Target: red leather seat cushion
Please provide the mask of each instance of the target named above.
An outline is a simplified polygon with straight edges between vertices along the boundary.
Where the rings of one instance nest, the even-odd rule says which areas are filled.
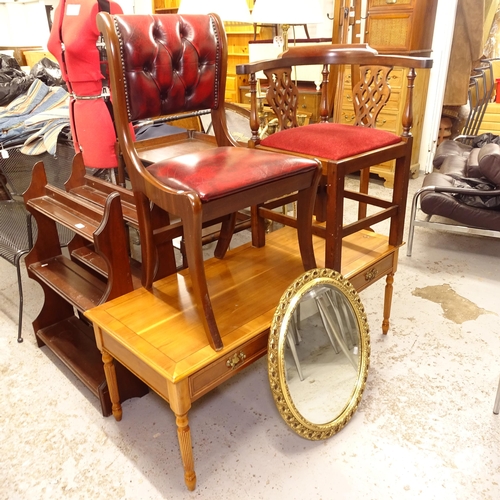
[[[319,123],[280,131],[267,137],[261,141],[261,145],[287,151],[310,155],[316,157],[334,160],[339,160],[387,146],[399,143],[402,139],[397,135],[387,131],[365,127],[330,123]]]
[[[318,165],[315,161],[283,154],[255,150],[242,147],[218,147],[157,162],[147,167],[148,172],[163,184],[177,190],[196,192],[202,201],[205,202],[246,190],[252,187],[261,185],[305,171],[317,169]]]

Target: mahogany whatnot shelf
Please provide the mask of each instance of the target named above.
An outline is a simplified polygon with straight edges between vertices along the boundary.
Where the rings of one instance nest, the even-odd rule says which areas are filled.
[[[38,282],[44,293],[44,300],[41,310],[33,324],[38,347],[46,346],[66,365],[99,400],[103,416],[111,415],[111,404],[103,367],[92,330],[87,321],[82,316],[85,311],[105,301],[131,291],[138,285],[137,279],[133,279],[128,253],[127,239],[119,195],[117,192],[110,194],[102,207],[48,184],[43,165],[40,161],[34,166],[32,183],[24,195],[25,206],[35,219],[38,229],[38,238],[25,260],[29,277]],[[148,392],[147,386],[126,369],[118,365],[118,377],[122,393],[122,400],[142,396]],[[68,255],[64,254],[59,241],[56,222],[73,231],[75,236],[68,246]]]

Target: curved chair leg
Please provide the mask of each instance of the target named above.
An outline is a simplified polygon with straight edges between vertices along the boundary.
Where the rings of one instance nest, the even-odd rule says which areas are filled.
[[[304,379],[303,373],[301,367],[296,348],[295,335],[296,337],[295,330],[296,326],[293,324],[291,324],[287,333],[286,337],[286,341],[289,347],[292,354],[299,377],[302,382]]]
[[[235,229],[237,216],[236,211],[227,217],[222,223],[220,234],[214,253],[214,256],[219,259],[223,259],[229,247]]]
[[[19,305],[18,328],[18,335],[17,339],[18,343],[23,343],[22,332],[23,305],[24,301],[22,283],[22,278],[21,274],[20,263],[21,257],[29,252],[29,250],[23,250],[18,252],[15,256],[14,260],[14,264],[16,268],[18,284],[19,300]]]
[[[157,266],[157,255],[152,236],[152,228],[150,207],[150,203],[147,197],[142,192],[135,192],[136,207],[141,237],[142,271],[142,284],[146,289],[150,289],[152,286]]]
[[[316,264],[312,235],[312,221],[315,197],[318,182],[313,182],[311,187],[303,190],[298,193],[297,200],[297,233],[300,252],[305,271],[315,268]],[[317,181],[319,181],[319,176],[317,176]]]
[[[202,247],[202,231],[201,210],[188,216],[183,217],[184,233],[184,238],[187,260],[192,283],[193,291],[200,318],[211,346],[216,351],[222,350],[223,345],[218,328],[216,323],[208,290],[204,266]]]

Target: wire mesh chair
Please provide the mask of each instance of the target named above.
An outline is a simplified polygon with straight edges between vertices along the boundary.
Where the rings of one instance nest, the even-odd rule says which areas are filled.
[[[19,298],[18,342],[22,342],[22,324],[23,302],[23,293],[20,264],[21,258],[33,247],[33,228],[30,222],[30,217],[24,206],[23,202],[12,199],[0,201],[0,256],[16,267],[18,284]]]
[[[21,195],[28,187],[31,181],[31,173],[33,165],[39,161],[43,161],[46,168],[48,182],[64,189],[64,185],[70,174],[74,151],[71,145],[59,145],[57,156],[46,154],[31,157],[21,153],[18,148],[12,148],[8,150],[8,158],[0,159],[0,171],[5,175],[5,181],[0,175],[0,184],[11,199],[0,201],[0,256],[16,267],[19,296],[18,342],[22,342],[22,321],[24,301],[20,263],[23,256],[29,252],[37,236],[36,224],[33,224],[31,215],[26,209]],[[58,226],[61,245],[67,245],[74,234],[62,226]]]

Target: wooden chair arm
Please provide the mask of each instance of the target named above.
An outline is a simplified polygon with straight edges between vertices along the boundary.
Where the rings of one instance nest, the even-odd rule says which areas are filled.
[[[290,76],[292,66],[323,65],[319,114],[321,123],[328,121],[331,107],[328,88],[331,66],[340,65],[348,65],[352,67],[353,95],[357,93],[365,95],[369,86],[370,74],[380,74],[380,87],[375,89],[378,101],[374,98],[369,109],[365,109],[361,98],[358,105],[354,103],[355,125],[374,127],[377,116],[389,98],[391,91],[387,77],[394,66],[409,68],[407,79],[408,92],[402,115],[403,137],[409,137],[413,121],[413,90],[416,74],[415,69],[430,69],[433,63],[432,58],[381,54],[366,44],[316,44],[304,46],[295,46],[280,54],[277,58],[237,65],[236,74],[249,74],[251,110],[250,119],[252,134],[251,144],[259,144],[258,132],[260,123],[258,112],[256,72],[264,71],[270,83],[266,97],[278,118],[280,130],[298,126],[296,117],[297,113],[298,91],[297,86]],[[286,95],[288,102],[284,105],[282,95]]]

